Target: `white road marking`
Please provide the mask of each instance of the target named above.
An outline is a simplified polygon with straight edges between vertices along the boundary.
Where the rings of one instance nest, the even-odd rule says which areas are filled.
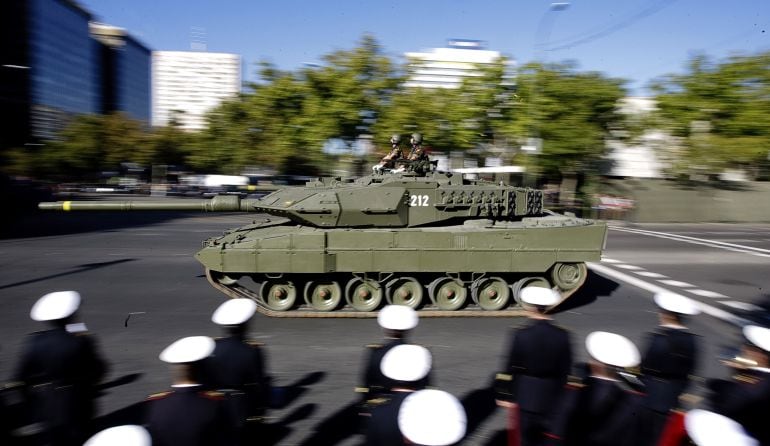
[[[736,301],[718,301],[719,303],[724,305],[730,307],[745,311],[753,311],[762,310],[761,308],[753,304]]]
[[[650,278],[660,279],[664,279],[669,277],[659,273],[658,273],[646,271],[635,272],[639,275]]]
[[[666,285],[684,288],[693,288],[696,286],[694,285],[689,283],[673,280],[660,280],[658,281]]]
[[[770,250],[754,247],[704,239],[674,234],[637,229],[619,227],[615,226],[608,226],[614,230],[652,236],[671,240],[680,241],[693,244],[712,247],[730,251],[744,253],[761,257],[770,257]]]
[[[696,290],[686,290],[691,293],[702,297],[713,298],[728,298],[728,296],[726,296],[720,293],[712,291],[699,289],[694,289]]]
[[[634,265],[626,264],[617,264],[616,266],[619,268],[628,270],[637,271],[638,271],[645,269]]]
[[[622,263],[621,261],[613,259],[607,258],[603,258],[602,257],[601,262],[606,263],[616,264],[617,263]]]
[[[659,286],[602,265],[598,263],[588,262],[588,267],[598,273],[611,278],[619,280],[631,285],[653,293],[664,292],[669,292],[671,291]],[[695,300],[695,302],[702,312],[722,320],[738,325],[745,325],[750,322],[728,312]]]

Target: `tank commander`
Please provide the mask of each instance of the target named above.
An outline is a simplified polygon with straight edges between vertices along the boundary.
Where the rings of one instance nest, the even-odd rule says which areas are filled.
[[[426,151],[422,145],[423,141],[423,136],[419,133],[413,133],[410,140],[411,145],[411,149],[407,159],[410,163],[409,168],[413,171],[420,173],[424,173],[430,171],[431,167],[430,159]]]
[[[16,385],[21,386],[26,399],[29,403],[33,423],[40,423],[45,426],[45,443],[55,445],[79,445],[85,440],[94,411],[94,398],[99,384],[106,372],[106,364],[99,353],[93,336],[89,335],[84,323],[74,323],[81,300],[80,294],[74,291],[60,291],[44,295],[33,306],[30,313],[31,320],[49,323],[50,329],[34,333],[27,339],[19,366],[15,375]]]
[[[645,392],[644,405],[647,410],[646,416],[650,417],[649,423],[645,423],[645,434],[650,444],[657,443],[672,409],[677,409],[679,398],[689,385],[689,377],[694,371],[698,354],[698,337],[687,329],[684,324],[686,316],[699,314],[700,310],[693,301],[683,296],[665,292],[655,294],[654,299],[659,308],[659,328],[648,336],[648,344],[640,365]]]
[[[173,373],[173,382],[170,390],[149,396],[147,404],[147,425],[152,437],[152,444],[158,446],[184,445],[189,446],[231,445],[238,444],[235,433],[235,424],[234,417],[229,411],[222,393],[208,390],[201,384],[202,361],[214,351],[215,341],[207,336],[193,336],[179,339],[163,350],[159,357],[164,362],[171,364]]]
[[[266,356],[263,344],[247,339],[249,323],[256,311],[257,305],[252,299],[238,298],[228,300],[220,305],[213,314],[211,319],[214,323],[223,327],[226,336],[216,339],[213,353],[204,360],[205,372],[204,385],[211,389],[215,389],[225,394],[229,404],[236,415],[238,425],[242,435],[247,435],[248,422],[260,422],[268,406],[270,391],[270,377],[267,372]]]
[[[514,400],[519,406],[519,429],[523,445],[542,445],[546,438],[547,424],[561,398],[572,364],[572,353],[569,333],[564,329],[555,325],[546,313],[547,309],[560,301],[560,295],[550,288],[534,287],[525,287],[521,292],[521,297],[529,312],[530,324],[512,333],[509,349],[503,372],[497,375],[498,404],[503,407],[512,407]]]
[[[391,147],[391,151],[386,156],[381,159],[380,163],[374,166],[373,169],[376,172],[380,172],[385,169],[394,169],[398,160],[404,159],[404,155],[400,145],[401,136],[398,134],[393,134],[390,139]]]

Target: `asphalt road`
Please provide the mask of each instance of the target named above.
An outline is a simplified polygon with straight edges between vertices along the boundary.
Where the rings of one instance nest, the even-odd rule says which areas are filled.
[[[131,405],[168,386],[168,368],[158,360],[158,353],[173,340],[190,335],[218,336],[219,328],[210,322],[210,314],[224,298],[208,284],[193,256],[203,239],[251,221],[253,216],[233,214],[135,214],[40,214],[19,224],[0,243],[0,379],[10,379],[25,335],[43,327],[29,318],[29,309],[38,297],[53,290],[77,289],[83,296],[82,319],[98,338],[111,369],[108,379],[113,382],[98,403],[105,422],[120,419]],[[593,266],[587,283],[556,316],[558,322],[572,331],[576,361],[587,359],[582,340],[594,329],[622,333],[642,347],[645,333],[657,324],[652,294],[661,287],[694,298],[714,310],[691,319],[691,329],[703,336],[704,354],[697,373],[703,377],[725,376],[727,371],[714,358],[722,347],[739,342],[740,332],[731,315],[743,311],[735,306],[754,302],[770,288],[770,225],[701,224],[621,226],[612,228],[603,262]],[[251,335],[267,344],[276,385],[284,387],[285,407],[272,411],[273,441],[282,444],[357,444],[361,438],[350,432],[340,413],[356,399],[352,388],[357,384],[365,344],[377,341],[382,337],[374,319],[273,319],[258,315],[252,323]],[[523,323],[521,319],[485,318],[423,319],[411,339],[433,349],[435,385],[458,396],[469,408],[469,432],[465,445],[496,445],[506,424],[503,412],[493,407],[488,387],[499,362],[511,327]]]

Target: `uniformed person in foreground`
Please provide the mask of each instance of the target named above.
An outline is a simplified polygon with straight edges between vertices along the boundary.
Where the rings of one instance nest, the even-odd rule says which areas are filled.
[[[79,293],[72,291],[60,291],[47,294],[40,298],[31,309],[30,316],[33,320],[49,323],[50,329],[31,334],[27,339],[15,377],[18,384],[22,386],[31,411],[32,421],[42,426],[44,443],[55,445],[80,445],[87,438],[90,421],[94,415],[94,400],[97,391],[96,387],[105,375],[106,365],[98,351],[94,337],[87,332],[84,324],[76,321],[76,316],[81,300]]]
[[[639,436],[639,416],[641,409],[641,395],[624,386],[618,375],[620,369],[639,366],[640,358],[639,351],[631,341],[620,335],[607,332],[593,332],[586,337],[586,347],[591,359],[589,363],[589,376],[566,394],[555,420],[549,443],[582,446],[621,446],[641,444]]]
[[[698,337],[686,328],[685,317],[701,313],[694,301],[683,296],[667,292],[661,292],[654,296],[655,303],[659,306],[659,327],[648,336],[647,347],[641,361],[641,380],[644,384],[644,406],[647,410],[644,436],[649,444],[655,444],[665,425],[671,410],[679,407],[679,398],[687,388],[690,382],[690,376],[695,370],[698,354]]]
[[[685,417],[685,427],[687,435],[692,443],[698,446],[760,446],[759,442],[746,433],[740,424],[726,417],[706,410],[696,409],[688,412]]]
[[[432,389],[427,389],[410,394],[401,405],[398,417],[399,428],[405,440],[402,444],[426,446],[444,446],[456,444],[462,440],[465,435],[467,427],[467,416],[461,403],[452,395],[444,391]]]
[[[403,401],[412,393],[425,388],[425,380],[431,370],[432,362],[432,355],[425,347],[408,344],[404,344],[393,347],[385,354],[381,362],[381,373],[388,378],[391,386],[386,396],[380,397],[378,401],[370,400],[372,406],[367,431],[367,445],[374,446],[397,446],[403,444],[403,438],[398,427],[399,410]]]
[[[96,434],[86,441],[83,446],[152,446],[151,438],[149,433],[144,427],[136,425],[122,425],[120,426],[112,427],[104,430]]]
[[[734,376],[729,380],[711,380],[708,385],[712,392],[711,399],[711,404],[713,411],[731,418],[740,424],[763,445],[770,444],[770,421],[767,416],[770,412],[770,329],[757,326],[749,325],[742,328],[746,340],[742,347],[738,358],[728,365],[734,368]]]
[[[173,381],[170,390],[148,397],[147,422],[154,446],[175,446],[180,445],[193,446],[230,445],[239,444],[235,434],[235,422],[227,408],[223,393],[207,390],[199,379],[203,359],[207,358],[214,350],[215,346],[214,340],[205,336],[193,336],[179,339],[162,351],[159,359],[172,365]]]
[[[397,161],[405,158],[402,150],[400,146],[401,135],[397,134],[393,134],[390,139],[391,146],[391,150],[386,156],[381,159],[380,163],[374,166],[373,169],[376,173],[385,169],[393,169],[397,167]]]
[[[361,393],[363,401],[379,398],[382,394],[387,394],[391,384],[387,378],[382,374],[380,366],[384,356],[388,351],[396,346],[407,343],[409,332],[418,325],[419,318],[416,311],[409,307],[401,305],[388,305],[378,312],[377,321],[384,331],[384,344],[368,344],[361,380],[362,384],[355,391]]]
[[[544,444],[546,430],[555,408],[562,396],[572,364],[572,355],[570,337],[567,331],[555,325],[546,313],[546,309],[560,301],[559,293],[549,288],[535,287],[527,287],[521,290],[521,298],[528,308],[531,323],[524,327],[514,331],[511,335],[510,345],[502,372],[497,375],[498,389],[498,405],[509,408],[515,401],[519,406],[520,420],[518,424],[523,446]]]
[[[260,422],[267,408],[270,391],[270,378],[267,372],[266,355],[262,344],[248,339],[247,334],[250,320],[256,312],[257,305],[252,299],[238,298],[229,300],[220,305],[212,315],[212,321],[224,328],[226,336],[215,340],[214,352],[205,361],[205,386],[224,393],[241,428],[245,428],[247,421]]]

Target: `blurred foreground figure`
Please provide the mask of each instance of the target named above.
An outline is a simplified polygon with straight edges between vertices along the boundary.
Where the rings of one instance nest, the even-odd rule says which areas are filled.
[[[405,440],[402,444],[429,446],[444,446],[456,444],[464,437],[467,427],[467,418],[463,405],[452,395],[441,390],[426,389],[411,394],[403,401],[398,416],[398,425]]]
[[[550,435],[553,444],[560,444],[582,446],[621,446],[641,444],[639,436],[639,414],[641,410],[641,396],[625,387],[619,377],[617,368],[636,367],[640,361],[639,351],[631,341],[624,337],[613,333],[603,332],[593,332],[586,337],[586,346],[591,359],[589,363],[589,376],[566,395],[564,402],[559,408],[560,412],[555,421],[553,430]]]
[[[194,336],[180,339],[164,349],[160,355],[161,360],[172,365],[173,379],[172,390],[148,396],[147,421],[154,446],[202,446],[238,444],[234,431],[235,424],[232,415],[228,413],[223,393],[205,390],[198,378],[201,374],[202,360],[213,352],[215,344],[211,338],[204,336]]]
[[[384,330],[385,344],[373,344],[367,345],[367,351],[362,376],[362,385],[356,388],[356,392],[362,393],[362,401],[379,398],[384,394],[389,393],[388,389],[392,386],[388,379],[382,374],[380,366],[383,358],[388,351],[395,347],[406,343],[409,332],[418,325],[419,318],[416,311],[409,307],[401,305],[388,305],[378,312],[377,322]]]
[[[759,442],[747,434],[743,428],[738,423],[724,416],[708,411],[696,409],[691,411],[686,414],[684,423],[687,435],[694,445],[701,446],[760,446]]]
[[[544,443],[547,426],[555,408],[560,401],[571,368],[572,358],[570,339],[567,331],[553,324],[552,319],[546,315],[546,309],[560,301],[560,295],[551,289],[538,287],[526,287],[521,292],[521,298],[529,307],[531,324],[512,333],[508,356],[504,365],[504,371],[497,375],[498,405],[511,408],[514,401],[519,405],[520,420],[512,425],[518,427],[523,446],[540,445]]]
[[[136,425],[123,425],[106,429],[98,433],[89,439],[83,446],[152,446],[151,436],[144,427]]]
[[[382,374],[390,380],[391,386],[388,390],[388,395],[381,397],[378,401],[370,400],[369,403],[372,407],[367,432],[367,445],[374,446],[396,446],[405,444],[399,428],[399,411],[403,402],[410,394],[425,387],[425,379],[431,370],[432,362],[432,357],[429,351],[423,346],[403,344],[390,349],[384,356],[381,363]]]
[[[93,335],[88,334],[84,323],[74,323],[81,299],[79,293],[70,290],[46,294],[34,304],[29,317],[36,321],[47,322],[52,328],[34,333],[27,340],[15,378],[23,387],[30,411],[30,422],[39,423],[42,430],[43,444],[60,445],[80,445],[87,438],[89,425],[94,413],[94,399],[96,395],[96,386],[103,378],[106,368],[105,363],[98,351]]]
[[[212,316],[212,321],[225,329],[227,336],[216,339],[214,351],[204,362],[206,367],[204,384],[211,389],[215,389],[225,394],[234,415],[241,430],[245,429],[247,421],[258,422],[263,417],[267,407],[270,391],[270,378],[266,371],[266,357],[262,344],[248,339],[247,334],[250,320],[256,312],[256,303],[250,299],[240,298],[229,300],[220,305]]]
[[[397,134],[393,134],[390,139],[391,146],[391,150],[388,155],[387,155],[381,159],[380,163],[374,166],[373,169],[376,173],[385,169],[393,169],[397,167],[397,161],[404,158],[402,150],[399,144],[400,144],[401,136]]]
[[[659,308],[659,327],[648,336],[647,348],[641,362],[642,381],[646,395],[644,399],[644,406],[647,410],[645,417],[649,419],[644,424],[644,433],[645,443],[655,444],[665,425],[671,410],[679,408],[679,397],[686,389],[690,382],[689,377],[695,369],[699,349],[697,336],[689,331],[684,324],[684,317],[697,314],[701,312],[692,300],[673,293],[664,292],[655,294],[654,299]]]
[[[770,444],[770,420],[768,416],[770,412],[770,329],[757,326],[744,326],[743,331],[746,341],[743,345],[739,356],[735,362],[728,364],[735,368],[735,374],[731,380],[713,380],[709,382],[709,387],[712,391],[711,401],[714,412],[724,415],[738,422],[763,445]]]

